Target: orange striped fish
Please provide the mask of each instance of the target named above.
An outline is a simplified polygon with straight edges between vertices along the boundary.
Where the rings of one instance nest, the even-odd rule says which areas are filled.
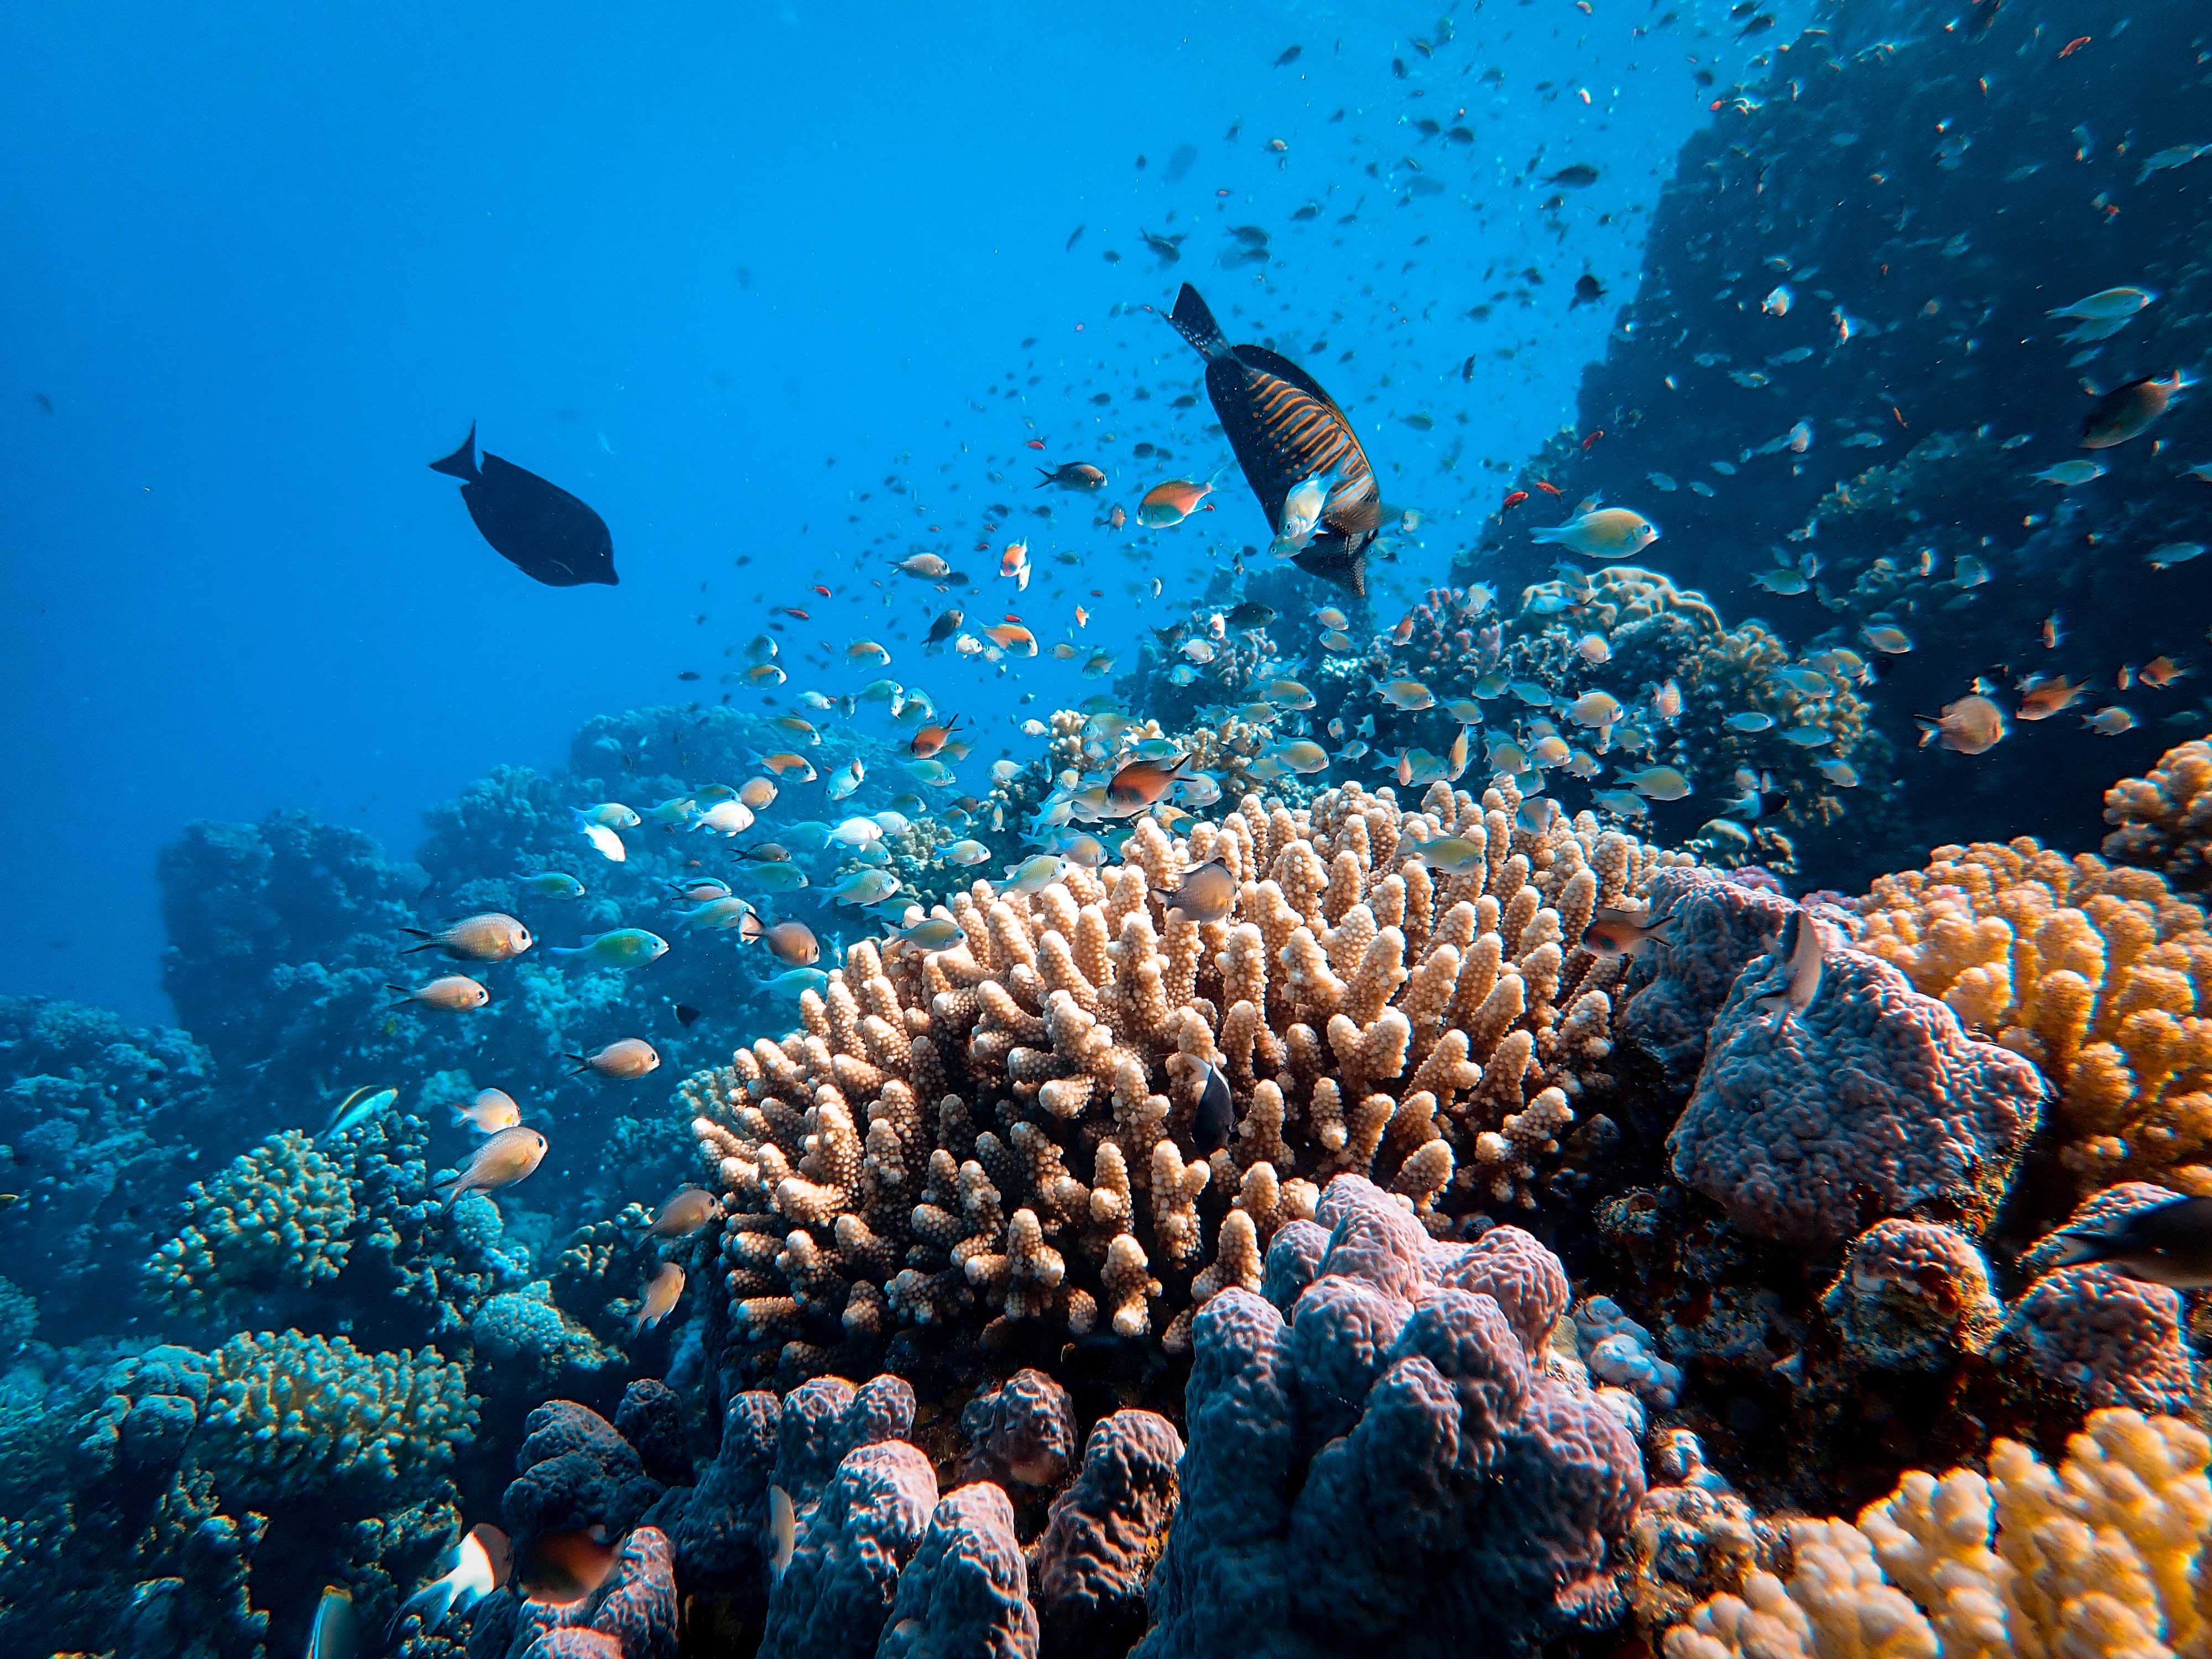
[[[1231,345],[1195,288],[1184,284],[1169,320],[1206,360],[1206,380],[1208,393],[1247,478],[1271,525],[1280,529],[1289,491],[1304,481],[1333,474],[1335,479],[1323,508],[1319,528],[1309,544],[1292,556],[1297,566],[1362,596],[1365,593],[1364,553],[1382,522],[1379,490],[1370,464],[1343,411],[1310,375],[1282,356],[1257,344]]]

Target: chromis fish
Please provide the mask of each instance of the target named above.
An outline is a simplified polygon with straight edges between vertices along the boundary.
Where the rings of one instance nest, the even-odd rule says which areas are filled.
[[[1761,711],[1751,710],[1730,714],[1723,722],[1724,726],[1732,731],[1747,734],[1760,732],[1771,728],[1776,723],[1772,716]]]
[[[1562,545],[1583,556],[1607,559],[1626,558],[1639,553],[1661,538],[1659,528],[1638,513],[1626,507],[1602,507],[1592,509],[1559,525],[1532,528],[1531,539],[1536,543]]]
[[[519,1126],[501,1130],[482,1144],[459,1170],[432,1183],[434,1196],[438,1187],[449,1188],[443,1196],[443,1208],[449,1212],[461,1194],[471,1191],[489,1193],[523,1181],[538,1167],[547,1151],[547,1137],[534,1128]]]
[[[520,1123],[520,1109],[511,1095],[498,1088],[483,1089],[466,1104],[456,1102],[453,1105],[455,1127],[466,1124],[479,1134],[489,1135]]]
[[[549,871],[518,878],[520,890],[538,897],[574,899],[584,896],[586,891],[585,885],[575,877],[564,872]]]
[[[1194,1115],[1192,1133],[1197,1151],[1208,1155],[1226,1146],[1234,1127],[1234,1103],[1230,1081],[1220,1066],[1209,1060],[1202,1062],[1203,1079]]]
[[[395,1008],[412,1004],[439,1012],[457,1012],[481,1008],[489,1003],[489,992],[482,983],[466,975],[455,974],[441,976],[415,988],[390,983],[385,988],[401,995],[402,1002],[391,1006]]]
[[[571,1054],[566,1056],[579,1062],[571,1076],[589,1070],[599,1077],[615,1080],[632,1080],[645,1076],[659,1066],[661,1058],[652,1044],[641,1038],[621,1038],[587,1054]]]
[[[1692,792],[1688,781],[1680,770],[1671,766],[1657,765],[1633,773],[1620,773],[1620,781],[1641,795],[1663,802],[1672,802],[1687,798]]]
[[[1186,869],[1173,890],[1161,890],[1170,921],[1180,918],[1201,925],[1223,921],[1232,912],[1238,896],[1239,884],[1225,866],[1214,860]]]
[[[2121,735],[2135,728],[2139,722],[2130,711],[2118,705],[2112,705],[2083,716],[2083,726],[2102,736],[2112,737]]]
[[[622,802],[604,802],[571,810],[573,816],[580,823],[599,824],[614,829],[636,828],[642,823],[640,815],[633,809]]]
[[[370,1121],[395,1104],[398,1097],[398,1090],[394,1087],[370,1085],[351,1091],[338,1104],[321,1133],[325,1137],[344,1133]]]
[[[690,909],[678,913],[678,918],[687,927],[718,930],[740,927],[744,916],[751,912],[752,907],[744,898],[732,895],[705,901]]]
[[[902,885],[897,878],[884,870],[863,868],[848,874],[835,886],[826,890],[827,896],[836,902],[856,906],[873,904],[899,891]]]
[[[633,1340],[645,1330],[655,1326],[676,1307],[684,1288],[685,1276],[683,1267],[674,1261],[663,1261],[655,1270],[645,1287],[632,1328]]]
[[[1406,712],[1419,712],[1433,708],[1437,702],[1434,694],[1425,684],[1417,679],[1407,678],[1378,683],[1375,688],[1378,695],[1393,707]]]
[[[1658,914],[1603,906],[1597,909],[1578,943],[1599,957],[1622,956],[1634,957],[1644,955],[1656,945],[1671,942],[1676,918],[1671,912]]]
[[[614,830],[600,823],[586,823],[580,826],[580,830],[595,851],[611,862],[625,862],[627,856],[626,847]]]
[[[1781,596],[1796,596],[1809,591],[1810,582],[1801,570],[1789,567],[1781,567],[1772,570],[1756,574],[1751,578],[1754,585]]]
[[[485,913],[471,915],[435,932],[404,927],[399,930],[424,942],[406,948],[405,955],[437,948],[453,959],[495,962],[507,961],[529,951],[533,941],[527,927],[514,917],[501,913]]]
[[[2085,459],[2074,459],[2057,464],[2029,475],[2030,481],[2066,488],[2072,488],[2094,480],[2106,475],[2106,469],[2099,463]]]
[[[1808,1009],[1819,994],[1825,945],[1819,923],[1802,908],[1791,910],[1771,956],[1783,975],[1778,987],[1754,1000],[1764,1012],[1778,1015],[1782,1022]]]
[[[762,892],[785,893],[804,890],[811,884],[808,874],[786,859],[763,861],[752,865],[747,872],[747,878],[753,886]]]
[[[2170,542],[2160,545],[2145,555],[2145,561],[2155,569],[2165,570],[2202,556],[2206,550],[2205,544],[2195,542]]]
[[[1938,717],[1914,716],[1922,729],[1920,745],[1926,748],[1932,741],[1950,750],[1970,756],[1980,755],[1995,747],[2008,733],[2002,711],[1987,696],[1971,695],[1945,705]]]
[[[1427,867],[1455,875],[1465,875],[1486,867],[1486,846],[1464,837],[1446,836],[1419,842],[1413,849],[1415,856]]]
[[[827,987],[828,975],[817,968],[801,966],[791,969],[763,981],[763,988],[776,995],[797,996],[809,989],[818,992]]]
[[[1066,860],[1057,854],[1040,854],[1007,869],[1003,884],[1008,890],[1027,894],[1037,893],[1060,878],[1066,866]]]
[[[793,919],[761,927],[757,933],[748,932],[744,936],[749,942],[757,938],[779,959],[795,967],[811,968],[821,957],[819,941],[809,926]]]
[[[989,848],[981,842],[967,837],[951,842],[944,848],[942,855],[946,862],[964,866],[971,866],[987,861],[991,855]]]
[[[582,959],[581,965],[628,969],[645,966],[659,958],[670,948],[666,940],[645,929],[625,927],[590,937],[576,948],[550,947],[546,954],[555,957]]]
[[[2015,716],[2024,723],[2044,720],[2076,704],[2088,690],[2087,682],[2073,683],[2062,675],[2053,679],[2033,679],[2022,687],[2022,698]]]
[[[2095,449],[2116,447],[2142,434],[2164,414],[2185,382],[2178,368],[2166,379],[2142,377],[2124,383],[2101,397],[2083,420],[2081,447]]]
[[[703,811],[695,811],[690,817],[691,828],[731,837],[741,834],[751,828],[756,821],[753,811],[740,799],[733,798],[718,802]]]
[[[890,936],[890,942],[927,951],[949,949],[965,937],[959,924],[949,916],[939,915],[928,916],[910,926],[896,930]]]
[[[1319,743],[1302,738],[1284,741],[1271,745],[1266,753],[1292,771],[1302,775],[1309,775],[1326,769],[1331,762],[1328,754]]]
[[[1887,654],[1903,654],[1912,651],[1914,642],[1903,629],[1889,623],[1871,623],[1861,628],[1862,637],[1876,651]]]

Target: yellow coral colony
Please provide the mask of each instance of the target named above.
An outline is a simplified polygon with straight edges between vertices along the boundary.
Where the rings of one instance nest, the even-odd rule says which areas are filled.
[[[2183,1420],[2113,1408],[2093,1413],[2056,1471],[2017,1441],[1998,1439],[1989,1457],[1989,1477],[1960,1468],[1940,1477],[1908,1472],[1892,1496],[1863,1510],[1856,1526],[1838,1519],[1787,1522],[1796,1564],[1787,1583],[1765,1571],[1750,1575],[1742,1595],[1715,1595],[1665,1634],[1665,1659],[1736,1659],[1736,1656],[1895,1656],[1897,1659],[2074,1659],[2203,1656],[2212,1644],[2198,1599],[2205,1529],[2212,1522],[2211,1442]]]
[[[2149,871],[2113,867],[2088,854],[2069,859],[2023,837],[2010,842],[1936,848],[1927,867],[1877,879],[1861,930],[1861,946],[1900,967],[1921,992],[1942,998],[1968,1026],[2033,1059],[2053,1082],[2061,1160],[2086,1193],[2127,1178],[2157,1182],[2188,1194],[2212,1194],[2212,1021],[2200,1016],[2212,987],[2212,940],[2203,913]]]
[[[803,1030],[759,1042],[681,1085],[702,1152],[728,1197],[724,1256],[733,1320],[799,1373],[830,1363],[824,1333],[865,1338],[949,1322],[978,1299],[997,1313],[987,1340],[1032,1320],[1079,1335],[1098,1327],[1185,1348],[1193,1310],[1227,1285],[1258,1289],[1267,1243],[1281,1223],[1312,1213],[1319,1186],[1338,1170],[1356,1170],[1404,1194],[1437,1231],[1452,1212],[1526,1200],[1534,1158],[1555,1146],[1610,1041],[1612,964],[1572,948],[1598,904],[1626,904],[1663,855],[1584,815],[1535,834],[1514,827],[1519,797],[1508,783],[1475,799],[1436,785],[1414,814],[1350,784],[1296,811],[1249,798],[1221,823],[1191,822],[1182,839],[1140,820],[1117,867],[1079,869],[1027,897],[980,882],[950,902],[965,940],[939,952],[853,945],[822,993],[802,999]],[[1220,923],[1166,922],[1152,895],[1215,856],[1242,882],[1236,909]],[[1189,1133],[1207,1064],[1222,1066],[1232,1084],[1237,1125],[1229,1147],[1202,1156]],[[1434,877],[1409,853],[1414,840],[1463,836],[1487,849],[1473,874]],[[1210,1188],[1235,1196],[1218,1228],[1203,1222],[1197,1200]]]

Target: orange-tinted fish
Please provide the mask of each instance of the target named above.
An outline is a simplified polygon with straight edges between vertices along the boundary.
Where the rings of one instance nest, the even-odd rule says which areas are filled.
[[[811,763],[796,753],[780,752],[762,757],[762,764],[780,775],[793,771],[803,771],[806,775],[805,781],[811,781],[816,774]]]
[[[2146,377],[2127,382],[2101,397],[2084,419],[2081,447],[2096,449],[2118,446],[2142,434],[2164,414],[2183,382],[2178,368],[2166,380]]]
[[[2153,659],[2139,671],[2138,678],[2145,684],[2155,688],[2161,689],[2185,677],[2190,671],[2173,662],[2170,658],[2162,655]]]
[[[720,1200],[700,1188],[687,1185],[671,1196],[659,1210],[646,1231],[647,1237],[657,1238],[683,1238],[690,1237],[724,1212]]]
[[[1601,907],[1585,930],[1580,942],[1583,947],[1601,957],[1622,956],[1637,957],[1645,953],[1655,945],[1669,942],[1675,919],[1670,912],[1653,918],[1645,913]]]
[[[824,598],[833,597],[832,592],[828,586],[818,584],[814,584],[811,591],[819,596]]]
[[[460,1195],[471,1190],[489,1193],[520,1182],[539,1167],[547,1149],[546,1136],[534,1128],[518,1126],[502,1129],[483,1142],[456,1173],[434,1183],[433,1188],[451,1185],[443,1196],[444,1207],[449,1211]]]
[[[918,729],[910,740],[910,751],[918,758],[929,759],[945,748],[952,731],[963,717],[956,716],[951,720],[927,725]]]
[[[589,1054],[575,1054],[567,1056],[579,1061],[573,1076],[588,1069],[602,1078],[618,1080],[629,1080],[642,1077],[659,1066],[661,1058],[652,1044],[641,1038],[623,1038],[609,1043]]]
[[[820,960],[821,952],[818,940],[810,927],[799,921],[785,921],[766,927],[758,936],[778,958],[793,966],[803,967],[811,966]]]
[[[530,1540],[514,1563],[514,1585],[528,1600],[565,1607],[582,1601],[603,1585],[614,1569],[617,1552],[604,1537],[604,1528],[597,1528],[543,1532]]]
[[[1505,495],[1499,510],[1501,514],[1527,502],[1529,499],[1529,492],[1522,489],[1516,489]]]
[[[1179,915],[1188,921],[1203,925],[1224,920],[1232,911],[1239,894],[1239,884],[1228,869],[1218,862],[1206,862],[1186,871],[1176,888],[1165,897],[1170,921]]]
[[[780,606],[771,608],[771,614],[779,614],[790,617],[801,621],[811,621],[811,613],[797,607]]]
[[[1019,623],[1009,623],[988,626],[981,631],[1003,649],[1032,658],[1037,654],[1037,642],[1032,632]]]
[[[1343,410],[1308,373],[1273,351],[1255,344],[1232,346],[1194,287],[1184,284],[1169,320],[1205,360],[1207,393],[1270,526],[1282,524],[1286,498],[1293,488],[1308,480],[1334,476],[1313,538],[1291,556],[1298,567],[1359,594],[1365,592],[1364,553],[1382,526],[1381,495],[1370,464]]]
[[[2055,649],[2061,641],[2061,627],[2059,615],[2055,610],[2045,618],[2041,625],[2041,642],[2045,649]]]
[[[1121,806],[1149,806],[1161,800],[1177,781],[1182,768],[1189,763],[1188,755],[1177,757],[1171,766],[1147,760],[1133,761],[1118,770],[1107,788],[1109,799]]]
[[[2024,688],[2017,717],[2021,721],[2033,722],[2047,719],[2078,702],[2088,690],[2087,682],[2070,683],[2063,675],[2053,680],[2034,682]]]
[[[1001,576],[1016,581],[1018,591],[1025,591],[1030,580],[1030,567],[1027,544],[1020,540],[1008,544],[1002,555],[1000,571]]]
[[[506,961],[528,951],[533,940],[526,927],[515,917],[501,913],[484,913],[466,917],[435,932],[410,927],[400,929],[424,942],[407,948],[408,954],[439,948],[457,960]]]
[[[633,1328],[633,1338],[659,1323],[676,1305],[682,1294],[686,1279],[682,1267],[673,1262],[663,1262],[647,1282]]]
[[[1557,498],[1562,495],[1561,490],[1556,486],[1545,480],[1534,480],[1534,484],[1535,489]]]
[[[757,812],[764,811],[775,801],[778,793],[777,784],[772,780],[765,777],[754,777],[739,788],[737,798],[749,809]]]
[[[1126,526],[1127,516],[1123,507],[1117,504],[1110,511],[1108,516],[1108,527],[1114,531],[1118,531]]]
[[[464,974],[443,975],[420,987],[411,988],[387,983],[386,989],[399,994],[403,1001],[391,1006],[396,1008],[413,1003],[434,1011],[454,1012],[470,1011],[485,1006],[490,999],[487,988]]]
[[[507,1092],[496,1088],[488,1088],[478,1092],[469,1103],[454,1103],[455,1125],[468,1124],[481,1134],[489,1135],[520,1124],[520,1106]]]
[[[1956,700],[1944,707],[1939,717],[1913,716],[1922,727],[1921,747],[1935,742],[1953,751],[1972,756],[1987,752],[2007,735],[2002,712],[1991,699],[1977,694]],[[2040,719],[2043,715],[2028,716],[2024,708],[2021,717]]]
[[[2072,38],[2062,47],[2057,55],[2061,60],[2069,58],[2081,49],[2092,43],[2094,37],[2087,35]]]

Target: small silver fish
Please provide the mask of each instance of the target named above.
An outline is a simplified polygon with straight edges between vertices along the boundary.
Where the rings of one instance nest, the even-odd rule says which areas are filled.
[[[1793,1015],[1803,1013],[1815,1000],[1820,989],[1824,945],[1819,925],[1802,908],[1791,912],[1773,953],[1773,959],[1786,969],[1786,978],[1776,989],[1755,999],[1762,1012],[1779,1016],[1784,1022]]]

